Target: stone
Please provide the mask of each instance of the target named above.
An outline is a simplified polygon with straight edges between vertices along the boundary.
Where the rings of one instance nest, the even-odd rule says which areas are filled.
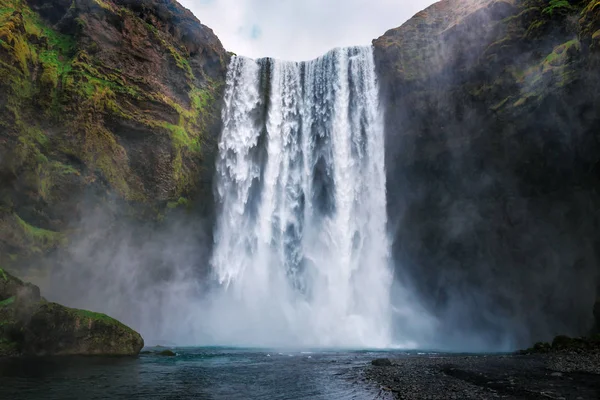
[[[381,359],[376,359],[372,361],[371,362],[372,365],[378,367],[383,367],[392,366],[392,362],[387,358],[379,358]]]
[[[106,315],[89,311],[70,308],[47,301],[40,296],[39,288],[24,282],[2,270],[0,277],[0,356],[44,356],[75,355],[136,356],[145,344],[140,334],[118,321]]]

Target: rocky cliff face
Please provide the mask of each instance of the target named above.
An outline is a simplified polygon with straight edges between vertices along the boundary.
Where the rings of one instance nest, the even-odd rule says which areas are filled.
[[[459,331],[472,331],[487,344],[526,345],[533,339],[549,338],[557,333],[584,334],[592,327],[600,251],[599,142],[600,123],[597,70],[600,52],[600,1],[482,0],[444,0],[421,12],[401,27],[390,31],[374,42],[386,110],[386,120],[389,209],[394,237],[394,257],[407,273],[400,278],[412,282],[426,305],[440,317],[448,341],[458,344],[471,339],[452,334]]]
[[[131,217],[160,222],[167,210],[188,204],[191,197],[199,200],[201,208],[210,208],[213,157],[220,121],[220,105],[228,57],[217,37],[188,11],[172,0],[60,0],[0,0],[0,204],[0,265],[16,270],[35,264],[78,234],[74,224],[96,207],[106,208],[113,217]]]

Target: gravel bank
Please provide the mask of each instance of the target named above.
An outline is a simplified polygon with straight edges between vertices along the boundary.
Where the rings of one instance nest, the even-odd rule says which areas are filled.
[[[366,366],[362,373],[363,380],[371,384],[380,385],[379,399],[441,399],[458,399],[462,400],[479,399],[556,399],[575,400],[600,399],[600,353],[587,354],[563,353],[557,354],[520,356],[513,355],[489,356],[432,355],[422,356],[407,355],[391,358],[392,365],[379,367],[371,365]]]

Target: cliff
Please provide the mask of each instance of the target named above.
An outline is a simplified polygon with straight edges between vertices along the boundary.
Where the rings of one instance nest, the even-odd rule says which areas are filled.
[[[26,267],[37,264],[41,269],[48,255],[65,246],[78,232],[76,223],[97,207],[109,209],[111,217],[160,222],[167,211],[188,204],[191,198],[198,199],[199,207],[210,208],[212,199],[211,184],[213,159],[220,122],[220,108],[228,57],[217,37],[187,10],[172,0],[59,0],[0,0],[0,188],[0,266],[26,273]]]
[[[440,317],[447,342],[459,345],[472,339],[460,336],[459,332],[474,331],[477,337],[500,347],[526,346],[538,339],[548,339],[558,334],[585,335],[593,325],[593,306],[597,295],[599,244],[599,142],[600,122],[599,107],[600,1],[480,0],[444,0],[424,10],[402,26],[373,41],[386,111],[388,205],[394,242],[394,256],[406,273],[399,277],[412,283],[427,307]]]

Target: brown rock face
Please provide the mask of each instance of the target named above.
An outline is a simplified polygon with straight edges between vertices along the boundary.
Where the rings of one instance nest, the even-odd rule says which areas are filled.
[[[599,22],[598,1],[569,2],[444,0],[417,14],[413,19],[373,41],[386,109],[386,162],[388,174],[388,207],[394,238],[394,257],[429,309],[441,318],[446,343],[464,345],[464,332],[469,332],[487,346],[521,346],[559,334],[584,335],[591,329],[600,252],[598,164],[600,122],[599,109],[598,49],[594,36]]]
[[[44,269],[43,263],[33,262],[64,246],[74,232],[66,231],[93,209],[102,207],[117,217],[125,215],[148,220],[162,220],[168,203],[189,204],[184,199],[197,198],[197,208],[209,213],[212,207],[211,179],[216,140],[220,127],[220,107],[228,57],[217,37],[176,1],[76,0],[54,1],[32,0],[0,0],[0,187],[0,265],[11,268],[35,264]]]

